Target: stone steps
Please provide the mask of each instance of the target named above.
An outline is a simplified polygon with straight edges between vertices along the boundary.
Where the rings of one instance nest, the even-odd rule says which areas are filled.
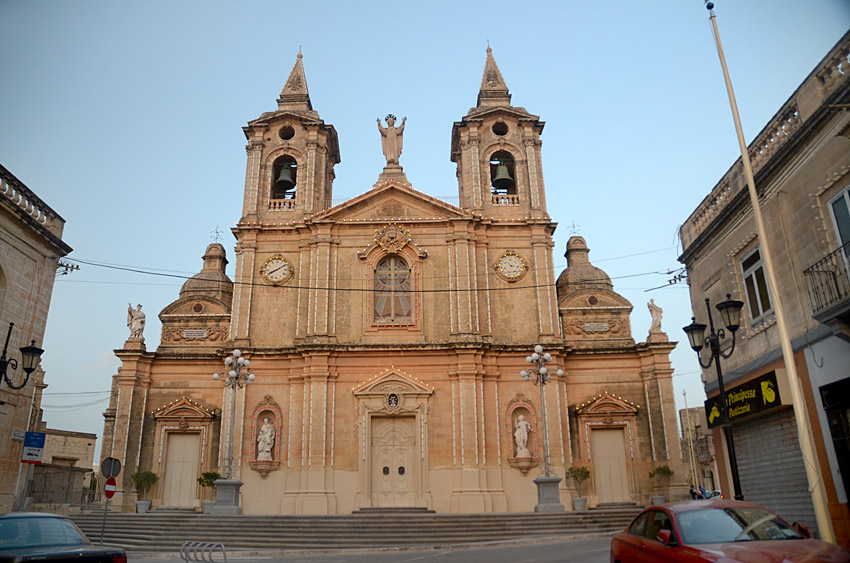
[[[635,505],[556,514],[515,513],[487,514],[437,514],[421,511],[366,511],[349,515],[313,516],[220,516],[157,511],[147,514],[110,513],[107,518],[103,544],[123,547],[130,553],[176,552],[184,540],[223,543],[228,550],[279,551],[298,549],[329,549],[426,546],[526,539],[537,537],[573,536],[615,532],[623,529],[640,509]],[[102,514],[78,514],[71,517],[94,543],[100,540]]]

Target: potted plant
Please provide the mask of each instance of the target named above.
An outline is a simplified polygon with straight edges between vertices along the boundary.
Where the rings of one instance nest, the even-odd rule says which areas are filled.
[[[197,481],[201,487],[209,488],[212,493],[215,489],[215,481],[221,478],[221,474],[217,472],[203,472]],[[211,506],[215,504],[215,500],[203,500],[204,513],[209,513]],[[205,492],[204,496],[206,496]]]
[[[142,492],[142,500],[137,502],[137,512],[141,514],[147,513],[152,502],[146,499],[146,494],[149,488],[158,481],[158,476],[154,473],[150,471],[144,471],[132,474],[131,479],[136,486],[136,488]]]
[[[587,507],[587,498],[582,496],[582,483],[590,478],[590,471],[585,467],[580,466],[576,467],[570,467],[568,470],[568,474],[572,479],[576,485],[578,496],[572,499],[573,510],[578,511],[584,511]]]
[[[661,465],[654,468],[649,474],[650,479],[654,479],[655,481],[658,494],[652,496],[651,501],[652,504],[662,504],[666,502],[665,492],[670,479],[674,472],[668,465]]]

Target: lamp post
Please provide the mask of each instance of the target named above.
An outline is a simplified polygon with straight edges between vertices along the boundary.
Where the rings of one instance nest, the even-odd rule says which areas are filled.
[[[255,375],[248,372],[250,361],[242,357],[240,349],[234,349],[229,357],[224,360],[225,370],[212,375],[213,380],[219,380],[221,376],[225,376],[224,387],[230,387],[232,391],[229,427],[229,445],[225,477],[214,482],[217,491],[216,502],[212,509],[212,513],[221,514],[241,514],[242,510],[239,506],[239,492],[242,482],[233,478],[234,436],[236,401],[236,390],[245,386],[254,381]]]
[[[7,359],[7,351],[11,333],[14,323],[10,321],[9,328],[0,360],[0,384],[4,379],[8,386],[15,390],[23,388],[26,384],[30,375],[36,368],[40,357],[45,350],[35,347],[35,340],[32,340],[30,346],[20,347],[22,368],[25,373],[25,377],[20,385],[15,385],[9,378],[7,372],[8,368],[15,370],[18,366],[18,361],[14,358]]]
[[[520,371],[521,378],[525,381],[531,381],[534,385],[539,386],[542,424],[543,429],[544,465],[544,474],[533,481],[538,486],[538,503],[535,507],[535,512],[562,512],[566,510],[560,502],[558,487],[561,478],[550,474],[549,450],[549,443],[544,388],[545,384],[551,381],[550,370],[545,365],[553,360],[551,354],[544,352],[543,347],[539,344],[534,347],[534,352],[525,358],[526,362],[533,365],[529,369]],[[557,377],[562,377],[565,372],[561,369],[557,369],[556,373]]]
[[[732,345],[728,352],[722,352],[720,342],[727,337],[724,328],[715,329],[709,298],[705,299],[709,322],[710,334],[705,338],[706,325],[698,323],[692,317],[692,323],[683,329],[686,333],[691,347],[697,353],[698,361],[703,368],[709,368],[713,360],[715,365],[719,390],[721,421],[726,441],[727,450],[732,476],[734,495],[735,500],[743,500],[732,433],[731,422],[729,416],[720,358],[728,359],[734,351],[735,345],[735,334],[740,325],[741,311],[744,305],[743,301],[732,300],[731,295],[727,294],[727,300],[715,306],[720,313],[725,326],[732,333]],[[711,355],[705,364],[699,353],[704,346],[708,346]]]

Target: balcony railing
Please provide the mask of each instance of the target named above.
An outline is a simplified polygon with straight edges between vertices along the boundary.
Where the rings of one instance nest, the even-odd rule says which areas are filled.
[[[850,241],[803,271],[806,281],[814,315],[819,314],[847,301],[850,297],[850,276],[848,276],[848,256],[850,252]]]

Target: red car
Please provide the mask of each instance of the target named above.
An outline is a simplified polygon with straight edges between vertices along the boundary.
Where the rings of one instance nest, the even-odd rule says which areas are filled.
[[[764,507],[743,501],[714,499],[678,502],[649,507],[640,513],[626,529],[613,537],[611,545],[611,563],[653,562],[714,562],[723,563],[744,562],[748,563],[767,562],[850,562],[850,551],[821,541],[805,537],[784,520]]]

